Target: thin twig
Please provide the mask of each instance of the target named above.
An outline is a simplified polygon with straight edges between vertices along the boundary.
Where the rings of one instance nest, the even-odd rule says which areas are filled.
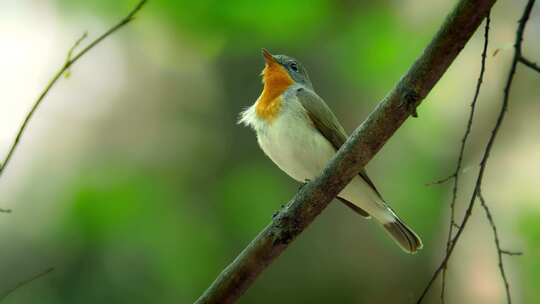
[[[454,177],[453,182],[452,198],[450,206],[450,217],[446,248],[447,253],[451,245],[454,228],[460,229],[460,226],[456,223],[455,216],[455,208],[458,192],[460,173],[463,161],[464,153],[467,141],[472,129],[472,125],[475,117],[476,107],[482,83],[484,78],[489,39],[490,19],[489,13],[486,17],[484,32],[484,40],[483,49],[481,55],[481,62],[479,76],[476,85],[474,96],[470,105],[470,111],[465,131],[462,138],[458,157],[455,170],[453,174]],[[445,303],[446,280],[447,264],[445,264],[443,269],[440,298],[442,303]]]
[[[74,44],[70,49],[68,52],[66,62],[68,62],[72,60],[73,54],[77,47],[81,44],[84,39],[88,37],[88,33],[86,30],[81,36]]]
[[[0,213],[10,213],[13,211],[10,209],[6,209],[0,208]]]
[[[506,274],[502,255],[503,255],[498,234],[496,225],[491,212],[486,202],[480,189],[478,192],[478,197],[485,212],[487,218],[492,229],[494,240],[496,247],[498,259],[498,265],[501,275],[505,287],[505,291],[507,299],[507,303],[511,303],[511,296],[510,289],[508,281]]]
[[[66,59],[66,63],[72,60],[73,54],[74,52],[77,48],[88,35],[88,32],[85,31],[81,36],[73,45],[68,52]],[[70,70],[69,68],[65,71],[64,75],[67,79],[71,75]]]
[[[0,296],[0,302],[7,298],[9,295],[18,289],[42,277],[50,273],[55,269],[51,267],[25,280],[20,282],[13,287],[3,292]]]
[[[76,42],[70,49],[66,61],[50,80],[41,93],[26,116],[18,131],[14,140],[8,151],[8,152],[4,160],[0,166],[0,177],[1,177],[12,157],[19,143],[21,138],[34,114],[51,89],[57,82],[62,75],[76,62],[84,55],[103,40],[116,31],[133,20],[135,15],[143,6],[148,0],[141,0],[128,15],[119,22],[89,44],[78,53],[71,58],[73,51],[80,43],[85,36],[84,35],[76,41]]]
[[[425,186],[430,186],[443,184],[450,181],[451,180],[455,179],[457,174],[455,173],[454,173],[449,176],[445,178],[436,181],[430,182],[425,184]]]
[[[539,73],[540,73],[540,66],[534,62],[533,62],[529,60],[523,56],[520,56],[518,60],[519,60],[519,62],[532,69]]]
[[[511,256],[519,256],[523,255],[523,252],[511,251],[501,249],[500,252],[503,254]]]
[[[482,184],[482,182],[492,148],[505,116],[509,101],[510,91],[516,70],[519,56],[521,56],[521,46],[523,39],[524,31],[532,9],[535,0],[529,0],[520,19],[516,34],[516,40],[514,46],[514,55],[504,90],[503,100],[499,114],[491,135],[484,151],[474,189],[473,193],[461,224],[454,237],[451,242],[450,246],[438,268],[435,271],[420,296],[417,302],[418,304],[422,302],[436,279],[446,266],[449,259],[469,220]]]

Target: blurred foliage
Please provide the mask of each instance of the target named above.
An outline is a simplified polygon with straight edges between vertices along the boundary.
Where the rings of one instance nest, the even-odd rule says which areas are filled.
[[[153,6],[155,12],[169,24],[182,33],[195,38],[200,42],[209,43],[226,39],[228,45],[238,51],[245,49],[246,45],[257,44],[270,41],[291,45],[300,45],[310,39],[315,39],[322,25],[330,22],[332,9],[329,0],[301,1],[288,1],[284,0],[258,1],[243,0],[225,1],[212,0],[194,1],[160,0],[148,2],[148,6]],[[113,1],[99,0],[93,3],[99,10],[110,15],[128,10],[136,1],[128,0]],[[65,7],[77,7],[88,8],[88,2],[77,0],[59,0]]]
[[[361,17],[352,19],[337,36],[337,40],[333,47],[332,51],[339,60],[334,61],[338,66],[340,70],[345,72],[346,79],[352,84],[377,85],[374,89],[383,91],[392,86],[407,69],[418,55],[429,40],[425,33],[413,33],[410,29],[399,27],[399,21],[389,7],[381,6],[364,11]]]
[[[523,215],[522,214],[520,231],[523,235],[526,244],[525,246],[526,250],[523,257],[519,258],[524,260],[521,262],[528,267],[522,270],[525,272],[524,281],[526,286],[525,293],[525,299],[524,303],[540,303],[540,294],[538,291],[538,286],[540,286],[540,223],[538,219],[540,218],[540,212],[536,210]]]
[[[71,245],[63,249],[69,252],[80,252],[72,256],[77,258],[68,262],[61,279],[71,286],[70,290],[85,290],[92,296],[79,298],[80,294],[69,295],[64,300],[68,302],[80,302],[83,298],[91,304],[102,292],[105,300],[116,302],[133,301],[132,295],[137,293],[142,285],[149,288],[135,300],[139,303],[147,303],[155,299],[154,293],[162,294],[167,302],[187,293],[213,273],[202,271],[193,265],[213,265],[219,267],[214,261],[221,261],[219,254],[223,249],[224,244],[220,241],[219,232],[211,225],[205,224],[205,215],[195,216],[188,209],[188,205],[175,203],[190,200],[187,191],[178,186],[173,189],[165,187],[167,182],[148,173],[119,168],[107,168],[95,172],[87,171],[84,177],[71,187],[74,192],[67,196],[65,219],[58,228],[59,243]],[[96,278],[91,283],[89,288],[85,278]],[[202,252],[196,248],[206,248]]]

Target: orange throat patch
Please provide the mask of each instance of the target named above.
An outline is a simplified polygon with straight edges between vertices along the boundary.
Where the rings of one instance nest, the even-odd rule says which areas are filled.
[[[262,73],[264,86],[263,90],[256,103],[256,113],[258,117],[268,122],[272,122],[277,116],[281,107],[282,98],[281,95],[286,91],[288,87],[294,83],[293,79],[289,75],[283,66],[277,63],[267,63]]]

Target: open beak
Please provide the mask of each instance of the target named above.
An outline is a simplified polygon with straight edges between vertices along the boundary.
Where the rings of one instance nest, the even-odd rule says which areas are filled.
[[[274,57],[267,49],[263,48],[262,49],[262,53],[266,63],[269,65],[276,63],[277,63],[276,59]]]

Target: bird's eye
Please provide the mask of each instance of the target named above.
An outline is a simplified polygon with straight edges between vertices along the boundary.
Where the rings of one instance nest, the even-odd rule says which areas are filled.
[[[298,72],[298,66],[296,62],[291,62],[289,65],[292,70],[296,72]]]

